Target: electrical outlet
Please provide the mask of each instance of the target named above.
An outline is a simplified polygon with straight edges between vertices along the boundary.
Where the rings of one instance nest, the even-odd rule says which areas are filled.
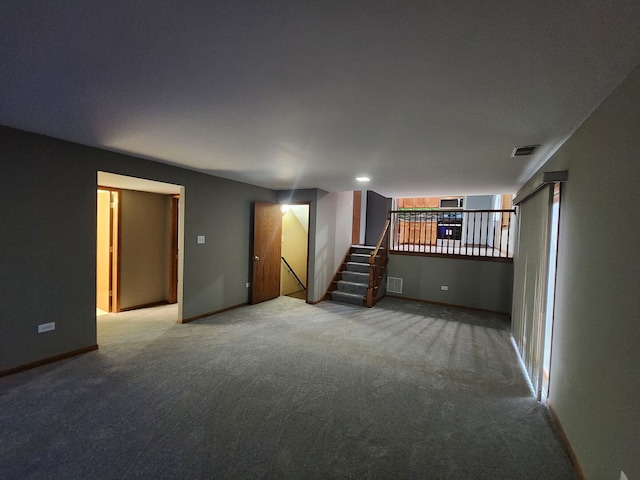
[[[205,236],[203,235],[198,235],[197,238],[197,244],[204,244],[205,242]]]
[[[42,333],[55,330],[55,322],[51,322],[47,323],[38,325],[38,333]]]
[[[624,472],[622,470],[620,473],[620,480],[628,480],[628,479]]]
[[[449,289],[450,288],[446,285],[442,285],[441,288],[442,291],[448,291]]]

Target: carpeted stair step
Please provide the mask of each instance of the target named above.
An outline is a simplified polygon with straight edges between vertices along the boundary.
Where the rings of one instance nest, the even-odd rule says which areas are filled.
[[[363,296],[351,293],[344,292],[342,291],[336,290],[331,292],[331,300],[343,303],[347,303],[360,306],[364,306],[364,300]]]
[[[368,284],[369,277],[368,273],[355,272],[351,271],[341,271],[342,279],[351,282]]]
[[[351,282],[343,280],[339,280],[337,283],[337,287],[338,291],[348,293],[356,294],[362,297],[367,293],[368,283],[359,283]]]
[[[356,245],[352,245],[352,253],[363,254],[369,255],[369,254],[375,250],[375,247],[371,246]]]
[[[347,271],[363,273],[367,273],[368,275],[369,269],[369,264],[367,263],[351,262],[346,262]]]
[[[359,263],[364,263],[368,264],[370,256],[367,252],[367,254],[363,253],[351,253],[349,257],[349,261]]]

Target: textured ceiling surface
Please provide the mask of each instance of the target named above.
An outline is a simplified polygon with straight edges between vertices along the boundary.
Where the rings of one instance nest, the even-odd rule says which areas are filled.
[[[513,192],[553,153],[640,61],[640,2],[628,0],[614,2],[500,1],[470,2],[446,1],[267,1],[61,0],[57,1],[3,0],[0,4],[0,124],[185,167],[274,189],[313,188],[335,191],[358,189],[353,177],[364,174],[372,178],[367,188],[388,196],[406,196]],[[541,145],[532,157],[510,158],[515,145]]]

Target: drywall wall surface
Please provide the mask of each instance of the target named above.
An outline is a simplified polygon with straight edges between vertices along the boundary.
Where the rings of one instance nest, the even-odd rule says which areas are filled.
[[[7,128],[0,126],[0,149],[3,153],[3,172],[0,176],[1,198],[6,232],[0,237],[0,304],[4,305],[0,326],[0,371],[96,344],[95,302],[96,220],[96,171],[104,171],[184,186],[185,225],[183,295],[183,317],[188,318],[247,302],[249,297],[246,282],[250,281],[250,252],[251,204],[254,200],[272,202],[277,199],[274,191],[171,166]],[[56,330],[37,334],[37,324],[56,321]],[[204,244],[197,244],[198,234],[207,237]]]
[[[391,199],[380,195],[373,191],[367,191],[366,198],[366,211],[365,244],[368,245],[376,245],[386,221],[389,217],[389,213],[392,203]]]
[[[275,192],[257,187],[205,175],[186,181],[185,204],[185,252],[184,281],[185,297],[189,296],[184,306],[184,317],[188,318],[247,302],[249,298],[249,291],[246,287],[246,282],[251,282],[252,254],[252,205],[255,201],[275,202]],[[204,237],[205,243],[198,243],[198,237]]]
[[[346,191],[334,193],[336,203],[335,218],[336,227],[335,236],[335,250],[331,277],[325,287],[325,291],[340,265],[351,245],[352,235],[353,213],[353,191]]]
[[[403,290],[401,296],[416,299],[495,311],[499,312],[510,313],[513,277],[513,263],[424,256],[400,255],[392,254],[389,258],[388,277],[403,278]],[[442,286],[446,286],[449,290],[442,290]]]
[[[290,205],[289,208],[292,213],[297,217],[298,221],[305,231],[305,233],[308,233],[309,217],[309,209],[308,205]]]
[[[41,359],[91,346],[96,344],[95,303],[96,227],[96,190],[95,173],[88,164],[74,161],[74,157],[82,150],[79,146],[69,144],[64,156],[58,150],[61,144],[42,137],[0,128],[0,150],[2,154],[2,173],[0,177],[0,196],[2,207],[3,233],[0,237],[0,303],[2,307],[0,326],[0,371]],[[38,334],[38,325],[55,321],[55,330]]]
[[[352,210],[353,192],[319,192],[317,204],[317,211],[315,237],[314,272],[314,289],[309,291],[309,301],[316,301],[321,300],[330,284],[337,269],[348,250],[351,244]]]
[[[470,196],[466,196],[464,200],[464,209],[471,210],[486,210],[494,208],[494,195],[472,195]]]
[[[569,180],[562,185],[558,247],[554,329],[553,333],[549,401],[557,414],[587,479],[619,478],[622,469],[629,478],[640,478],[640,458],[637,454],[640,443],[640,380],[640,250],[637,243],[640,238],[640,107],[640,67],[637,67],[627,78],[594,112],[543,168],[543,171],[568,170]]]
[[[495,213],[470,213],[464,217],[462,232],[463,231],[463,239],[466,244],[486,245],[493,248],[496,232],[500,233],[500,215]],[[468,210],[488,210],[495,209],[496,197],[495,195],[466,196],[464,208]]]
[[[125,309],[164,301],[168,300],[170,240],[170,196],[138,191],[121,190],[119,204],[121,218],[120,227],[120,244],[119,248],[120,258],[120,308]]]

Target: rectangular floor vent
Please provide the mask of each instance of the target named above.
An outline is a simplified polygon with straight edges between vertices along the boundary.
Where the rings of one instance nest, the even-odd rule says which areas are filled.
[[[401,294],[402,292],[403,284],[403,280],[402,278],[394,277],[388,277],[387,280],[387,292],[390,293],[394,293]]]

